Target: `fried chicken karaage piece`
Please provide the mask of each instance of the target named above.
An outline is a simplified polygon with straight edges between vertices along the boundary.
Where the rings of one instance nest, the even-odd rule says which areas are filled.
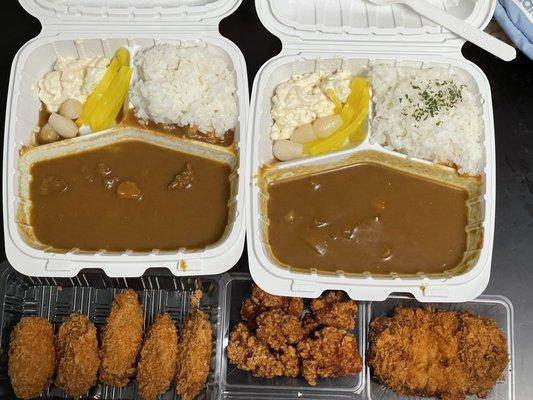
[[[444,400],[461,400],[470,395],[485,397],[500,377],[508,362],[508,358],[506,341],[501,331],[493,320],[464,312],[440,311],[416,308],[397,308],[392,317],[378,317],[370,324],[368,361],[375,377],[396,392],[403,395],[416,395],[440,398]]]
[[[345,293],[340,291],[333,291],[311,301],[311,308],[315,317],[316,321],[320,324],[346,330],[350,330],[355,328],[356,324],[357,305],[355,301],[349,299]]]
[[[257,328],[256,333],[257,338],[269,345],[273,350],[280,350],[286,345],[295,344],[303,338],[305,332],[301,325],[299,318],[289,314],[285,314],[283,310],[277,309],[261,313],[256,319]]]
[[[321,326],[311,314],[306,314],[308,315],[305,315],[302,321],[302,326],[304,330],[304,336],[307,337],[311,336],[314,332],[321,328]]]
[[[103,329],[101,355],[100,381],[116,387],[123,387],[127,385],[130,378],[135,372],[135,362],[141,346],[143,331],[143,312],[136,293],[130,289],[126,289],[116,296],[112,304],[110,314]]]
[[[281,349],[279,355],[277,356],[279,360],[283,366],[283,375],[289,377],[298,377],[300,373],[301,369],[301,364],[300,360],[296,346],[284,345]]]
[[[95,326],[85,315],[77,314],[72,314],[61,324],[56,338],[57,358],[58,362],[55,382],[57,386],[63,389],[68,396],[78,398],[88,391],[97,381],[97,375],[100,364],[97,330]]]
[[[316,385],[317,376],[327,378],[358,374],[362,368],[362,360],[359,354],[357,340],[354,335],[343,330],[332,327],[325,327],[313,333],[311,338],[304,339],[298,345],[298,351],[302,361],[302,374],[311,386]]]
[[[192,400],[202,391],[205,386],[209,372],[212,352],[212,326],[206,313],[196,309],[185,322],[181,335],[181,340],[179,344],[176,385],[176,391],[180,396],[180,400]]]
[[[277,309],[283,310],[287,314],[289,314],[299,318],[304,310],[303,300],[300,298],[294,298],[271,295],[259,288],[256,284],[252,284],[251,289],[251,297],[244,301],[241,311],[241,318],[252,328],[256,328],[255,320],[257,316],[266,311]]]
[[[52,377],[55,371],[56,361],[56,353],[54,339],[54,332],[51,323],[45,319],[40,317],[33,316],[22,318],[12,331],[10,339],[8,365],[8,372],[15,395],[19,398],[24,399],[31,399],[39,396],[43,391],[52,381]]]
[[[230,340],[227,349],[227,353],[229,362],[236,365],[240,369],[250,372],[253,376],[265,378],[271,378],[284,375],[292,377],[298,376],[300,371],[300,364],[297,352],[295,346],[283,345],[279,353],[271,350],[268,345],[263,342],[251,333],[247,325],[241,322],[235,326],[230,335]]]
[[[176,374],[178,351],[178,336],[176,328],[171,316],[168,314],[162,314],[157,316],[154,322],[147,331],[145,337],[140,354],[137,369],[137,387],[140,400],[152,400],[169,389],[172,384]]]

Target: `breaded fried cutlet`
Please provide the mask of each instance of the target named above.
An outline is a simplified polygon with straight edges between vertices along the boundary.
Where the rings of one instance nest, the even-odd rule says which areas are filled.
[[[359,374],[362,369],[362,360],[359,354],[357,340],[354,335],[344,330],[331,327],[326,327],[314,332],[310,338],[307,338],[298,343],[297,349],[302,362],[302,374],[311,386],[316,385],[318,377],[328,378]]]
[[[127,385],[129,380],[135,373],[135,362],[141,346],[143,331],[143,311],[136,292],[130,289],[126,289],[116,296],[112,304],[110,314],[103,329],[101,355],[100,381],[113,386],[119,387],[123,387]]]
[[[493,320],[466,312],[458,312],[428,309],[398,307],[391,317],[378,317],[370,323],[368,362],[375,377],[384,384],[399,394],[435,397],[445,400],[461,400],[471,395],[485,397],[501,376],[508,363],[507,345],[504,335]]]
[[[339,329],[350,330],[355,328],[356,322],[357,306],[356,302],[348,298],[348,297],[344,292],[338,291],[331,291],[324,295],[311,301],[311,308],[317,322],[322,325],[334,327]]]
[[[67,395],[76,398],[80,397],[96,384],[98,371],[100,364],[98,341],[96,327],[85,315],[77,314],[72,314],[61,324],[56,338],[57,358],[58,363],[55,384],[64,390]]]
[[[240,369],[250,372],[254,377],[270,378],[281,376],[297,377],[300,372],[300,362],[295,346],[287,345],[280,346],[279,352],[273,350],[265,343],[252,334],[247,325],[241,322],[236,325],[230,334],[230,338],[227,349],[227,354],[229,362],[235,365]]]
[[[40,317],[33,316],[22,318],[13,330],[10,339],[8,365],[8,372],[15,395],[19,398],[24,399],[29,399],[38,397],[51,382],[55,371],[56,363],[56,353],[54,339],[54,332],[51,323],[45,319]]]
[[[152,400],[169,389],[173,382],[176,374],[177,361],[178,357],[178,334],[174,322],[169,314],[162,314],[157,316],[154,322],[146,332],[139,359],[137,369],[137,387],[140,400]]]
[[[255,283],[251,285],[251,297],[244,301],[241,311],[241,318],[252,328],[256,328],[255,321],[257,316],[266,311],[277,309],[283,310],[287,314],[289,314],[299,318],[304,310],[303,300],[300,298],[294,298],[272,295],[262,290]]]
[[[181,339],[178,348],[178,358],[176,382],[176,391],[179,395],[181,400],[192,400],[202,391],[205,386],[209,372],[212,352],[212,326],[206,313],[196,309],[186,320],[181,333]]]

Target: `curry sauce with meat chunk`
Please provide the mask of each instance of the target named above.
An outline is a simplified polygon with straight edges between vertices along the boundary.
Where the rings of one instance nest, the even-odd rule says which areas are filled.
[[[294,269],[357,273],[369,272],[381,274],[396,273],[404,274],[429,273],[441,273],[460,265],[467,248],[468,194],[464,189],[377,164],[361,162],[356,164],[308,175],[270,182],[268,186],[267,216],[269,221],[267,241],[274,257],[281,263]]]
[[[37,162],[31,166],[32,179],[30,185],[31,208],[30,219],[34,233],[38,241],[55,249],[65,249],[124,251],[177,250],[181,248],[196,249],[215,243],[221,239],[228,223],[231,167],[224,163],[136,140],[125,140],[103,147],[69,155]]]

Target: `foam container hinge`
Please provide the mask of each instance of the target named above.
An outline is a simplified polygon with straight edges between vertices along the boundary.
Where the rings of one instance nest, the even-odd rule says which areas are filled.
[[[405,8],[385,7],[379,11],[365,1],[326,1],[331,7],[323,9],[320,1],[291,0],[284,5],[279,0],[255,0],[260,18],[269,30],[279,36],[284,46],[281,53],[264,64],[254,81],[249,121],[251,135],[247,151],[247,241],[250,269],[254,281],[265,290],[277,295],[317,297],[325,290],[332,289],[344,290],[355,300],[383,300],[394,292],[411,293],[422,302],[460,302],[475,298],[486,288],[490,275],[494,229],[495,201],[495,150],[493,112],[490,86],[487,78],[481,69],[461,56],[460,49],[463,41],[422,19],[415,23],[409,23],[409,12]],[[482,239],[474,261],[462,273],[433,276],[422,274],[407,276],[376,276],[368,273],[357,276],[350,276],[341,272],[327,275],[314,272],[296,272],[279,264],[270,255],[264,229],[264,194],[260,189],[262,170],[288,169],[321,165],[323,169],[365,151],[375,151],[406,159],[405,155],[387,149],[371,141],[371,123],[368,137],[361,145],[328,154],[279,163],[274,161],[269,133],[273,121],[270,115],[273,94],[277,85],[288,80],[294,74],[347,68],[355,75],[365,75],[370,68],[380,64],[426,68],[438,66],[451,69],[465,78],[476,95],[483,127],[483,170],[481,174],[481,192],[478,197],[479,205],[479,226],[482,231]],[[469,13],[459,13],[464,7],[453,8],[461,17],[481,27],[489,21],[494,1],[466,1],[459,4],[472,3]],[[368,33],[381,26],[388,13],[392,13],[394,25]],[[356,25],[362,9],[368,25],[358,30]],[[413,159],[418,163],[432,164],[426,161]]]
[[[135,6],[124,6],[125,0],[110,6],[101,6],[104,2],[97,0],[80,1],[76,0],[21,0],[21,4],[31,13],[37,16],[43,25],[43,32],[23,46],[16,55],[12,65],[7,102],[4,142],[3,183],[3,207],[5,243],[8,260],[19,272],[33,276],[73,277],[83,268],[101,268],[110,276],[140,276],[149,268],[167,267],[174,275],[202,275],[217,274],[227,271],[237,263],[244,249],[245,229],[244,179],[245,173],[244,153],[246,146],[247,117],[249,101],[246,65],[243,55],[235,44],[221,36],[218,30],[218,22],[239,6],[241,0],[177,0],[172,2],[164,0],[144,3],[135,0]],[[76,252],[57,252],[33,245],[27,239],[26,230],[19,230],[17,217],[20,209],[19,176],[19,151],[23,145],[27,145],[37,124],[40,106],[36,83],[53,65],[58,56],[84,57],[111,56],[123,45],[134,51],[160,43],[170,43],[186,46],[202,46],[223,57],[227,62],[235,77],[239,115],[235,130],[234,155],[234,194],[231,206],[230,223],[223,239],[214,246],[195,251],[157,252],[142,253],[129,251],[118,254]],[[80,137],[69,141],[87,140]]]

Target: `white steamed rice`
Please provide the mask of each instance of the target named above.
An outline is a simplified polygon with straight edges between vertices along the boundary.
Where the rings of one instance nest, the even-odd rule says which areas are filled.
[[[136,78],[132,86],[130,98],[138,118],[164,124],[176,124],[180,126],[192,126],[204,133],[214,132],[219,138],[227,131],[235,128],[238,114],[235,79],[225,59],[208,48],[200,47],[182,47],[170,44],[160,44],[138,53],[135,58]]]
[[[463,76],[447,68],[433,68],[425,69],[380,65],[373,68],[369,73],[372,86],[374,112],[371,137],[373,141],[390,149],[402,152],[410,157],[424,159],[448,165],[456,165],[460,173],[475,175],[481,174],[483,161],[483,125],[480,114],[480,108],[476,100],[476,94]],[[434,93],[442,89],[446,92],[449,87],[442,82],[452,80],[461,91],[462,99],[451,107],[443,107],[433,116],[424,114],[423,118],[416,118],[416,112],[424,102],[420,94],[423,89],[429,88]],[[413,86],[421,88],[416,90]]]

